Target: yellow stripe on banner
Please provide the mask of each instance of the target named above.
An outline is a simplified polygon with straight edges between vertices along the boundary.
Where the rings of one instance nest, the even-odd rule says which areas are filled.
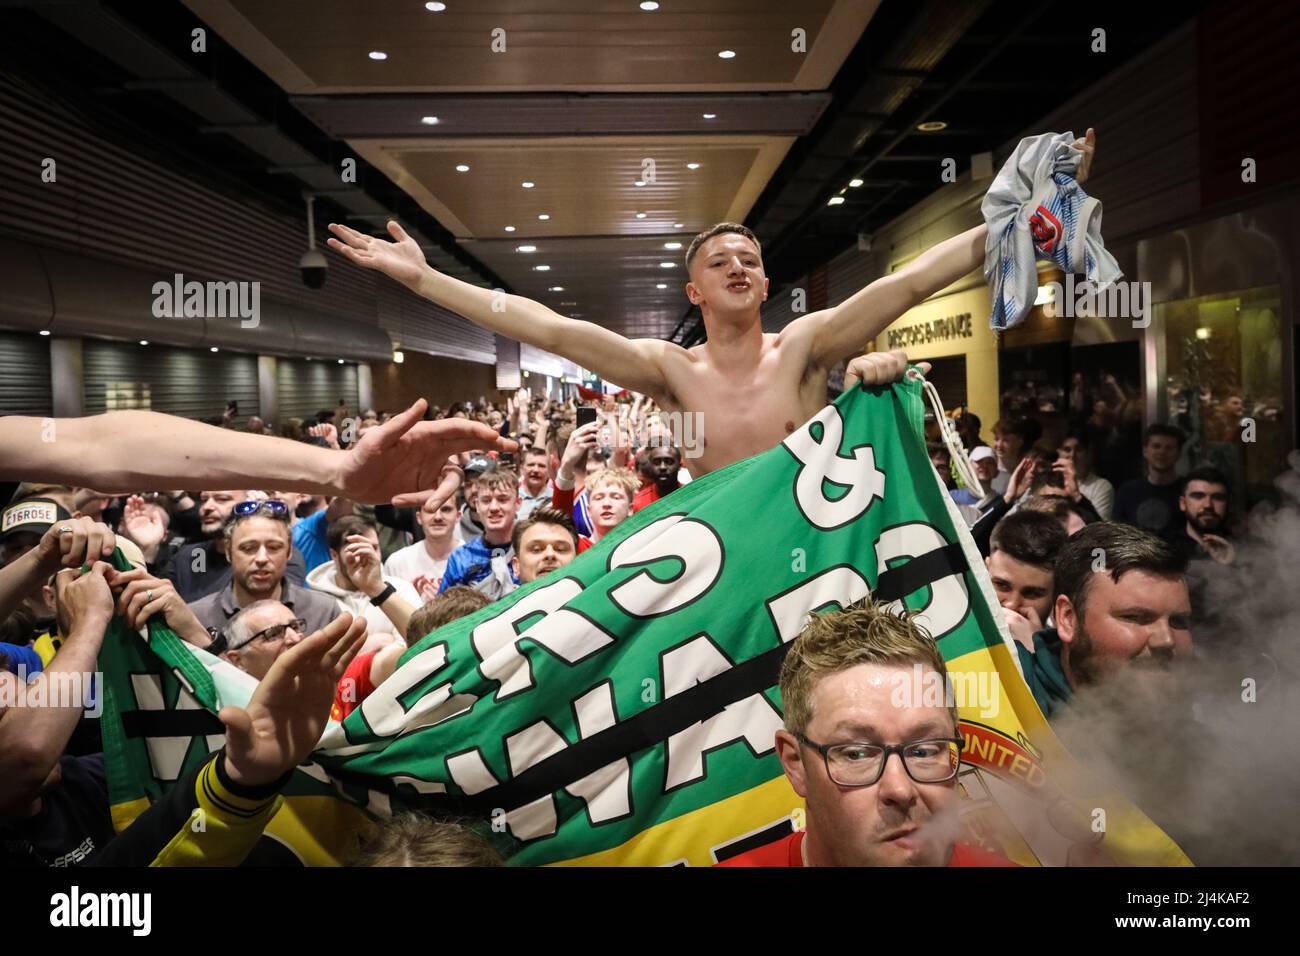
[[[713,849],[794,816],[802,817],[804,802],[793,790],[785,776],[781,776],[751,789],[649,828],[622,844],[609,850],[551,864],[558,866],[656,866],[684,863],[694,866],[710,866],[714,864]]]

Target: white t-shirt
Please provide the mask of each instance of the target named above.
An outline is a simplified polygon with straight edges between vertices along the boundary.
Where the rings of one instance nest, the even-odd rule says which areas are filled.
[[[390,554],[384,565],[385,576],[393,577],[410,583],[421,596],[422,603],[427,601],[426,593],[431,596],[437,594],[447,563],[447,559],[435,560],[429,554],[423,540]]]

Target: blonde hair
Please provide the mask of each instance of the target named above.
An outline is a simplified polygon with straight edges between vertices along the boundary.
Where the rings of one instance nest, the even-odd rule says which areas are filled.
[[[622,488],[626,493],[630,503],[640,488],[640,481],[634,472],[627,468],[606,468],[597,473],[585,485],[589,498],[596,490],[607,485],[611,485]]]
[[[860,664],[907,665],[919,664],[938,672],[946,689],[948,681],[945,663],[933,639],[914,619],[919,612],[886,610],[869,596],[840,611],[813,615],[792,645],[783,662],[779,682],[786,730],[792,733],[804,733],[812,718],[812,696],[818,681]],[[956,706],[949,708],[956,728],[958,719]]]

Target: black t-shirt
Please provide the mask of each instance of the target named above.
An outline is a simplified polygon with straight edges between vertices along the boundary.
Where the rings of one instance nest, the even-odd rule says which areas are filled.
[[[23,819],[0,818],[0,869],[81,865],[113,838],[114,833],[109,806],[102,753],[84,757],[61,757],[62,779],[41,796],[41,809],[35,816]]]
[[[1180,482],[1175,481],[1165,485],[1154,485],[1144,477],[1128,481],[1121,485],[1116,494],[1114,515],[1116,519],[1154,533],[1173,543],[1183,531],[1186,519],[1179,508]]]

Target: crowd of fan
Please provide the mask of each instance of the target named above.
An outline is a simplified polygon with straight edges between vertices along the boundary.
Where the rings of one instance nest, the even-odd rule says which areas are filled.
[[[308,713],[320,693],[329,697],[328,716],[342,720],[393,674],[405,649],[432,631],[564,566],[637,511],[690,481],[668,428],[639,396],[599,400],[580,425],[578,405],[532,397],[523,389],[500,407],[484,401],[430,411],[432,418],[472,417],[518,443],[518,451],[469,450],[458,458],[464,481],[453,499],[429,495],[419,509],[371,505],[274,489],[156,493],[109,497],[87,488],[24,484],[4,512],[0,549],[0,658],[20,681],[58,670],[91,672],[109,618],[119,612],[134,629],[152,620],[261,681],[249,712],[297,680],[297,720],[318,739],[324,716]],[[1087,429],[1071,430],[1056,448],[1043,446],[1033,420],[998,421],[991,446],[982,443],[978,418],[965,412],[954,423],[982,489],[962,485],[946,444],[929,443],[930,459],[983,553],[1033,695],[1049,718],[1068,706],[1074,691],[1136,661],[1170,659],[1190,652],[1192,607],[1187,566],[1233,561],[1228,479],[1210,467],[1176,475],[1182,433],[1161,424],[1148,428],[1142,450],[1146,474],[1117,488],[1092,470]],[[817,745],[811,727],[830,704],[811,704],[820,682],[857,665],[888,668],[919,663],[943,672],[943,661],[906,615],[896,618],[867,603],[813,625],[787,659],[781,685],[788,716],[778,744],[783,766],[823,830],[804,847],[800,836],[731,864],[800,865],[908,861],[997,866],[998,860],[945,838],[930,847],[908,826],[889,831],[890,800],[928,805],[935,816],[952,793],[948,748],[959,745],[955,719],[941,711],[932,739],[904,748],[897,768],[883,756]],[[153,860],[149,825],[130,828],[139,839],[114,841],[97,722],[54,710],[0,721],[0,859],[17,866]],[[500,863],[490,847],[454,823],[401,818],[369,844],[361,861],[380,863]],[[231,799],[266,800],[303,753],[264,767],[240,748],[240,720],[228,721],[227,756],[202,768]],[[371,411],[355,418],[343,407],[282,426],[282,437],[344,449],[389,416]],[[331,679],[312,697],[304,673],[324,667]],[[878,779],[873,810],[852,803]],[[166,846],[175,819],[151,824]],[[242,430],[272,434],[262,419],[249,418]],[[102,563],[119,546],[130,567]],[[1099,548],[1110,574],[1092,574]],[[183,821],[191,806],[183,801],[170,810]],[[843,831],[843,844],[830,838],[832,822]]]

